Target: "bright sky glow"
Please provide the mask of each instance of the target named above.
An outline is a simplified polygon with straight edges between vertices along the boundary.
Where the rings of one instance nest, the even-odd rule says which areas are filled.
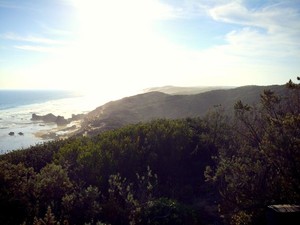
[[[240,85],[255,84],[259,85],[282,84],[300,73],[300,1],[252,0],[184,0],[180,1],[170,0],[83,0],[0,0],[0,88],[43,89],[75,89],[110,94],[114,93],[123,94],[149,87],[169,85],[185,86],[222,85]]]

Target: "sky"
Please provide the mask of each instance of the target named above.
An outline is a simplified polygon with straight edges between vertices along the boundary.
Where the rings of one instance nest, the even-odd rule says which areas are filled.
[[[133,90],[169,85],[180,86],[231,86],[284,84],[290,79],[295,80],[300,71],[300,0],[238,0],[234,1],[224,0],[0,0],[0,89],[62,89],[88,91],[96,91],[100,93],[127,93]]]

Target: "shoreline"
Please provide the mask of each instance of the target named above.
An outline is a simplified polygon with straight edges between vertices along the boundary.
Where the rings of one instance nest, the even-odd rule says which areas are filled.
[[[70,137],[74,134],[79,130],[81,129],[81,126],[82,120],[75,120],[77,121],[72,121],[70,124],[62,126],[58,126],[54,128],[43,130],[38,131],[33,133],[33,135],[37,138],[44,140],[42,141],[60,140],[65,139]]]
[[[27,126],[23,128],[13,129],[8,130],[5,132],[2,131],[0,146],[0,155],[6,154],[18,150],[23,150],[31,147],[36,145],[57,140],[64,140],[71,137],[77,133],[81,128],[82,120],[78,120],[64,126],[57,126],[52,123],[31,123],[27,125]],[[15,133],[10,135],[10,132]]]
[[[32,101],[25,105],[17,105],[14,107],[6,109],[0,109],[1,116],[0,117],[0,154],[7,153],[16,150],[25,149],[44,142],[68,138],[75,135],[81,128],[82,118],[78,118],[77,116],[87,114],[103,103],[97,98],[96,100],[87,96],[79,97],[75,97],[55,99],[51,100],[47,99],[44,101],[39,103]],[[43,121],[43,118],[48,114],[56,115],[56,121]],[[32,120],[32,114],[41,115],[41,118],[34,118],[37,120]]]

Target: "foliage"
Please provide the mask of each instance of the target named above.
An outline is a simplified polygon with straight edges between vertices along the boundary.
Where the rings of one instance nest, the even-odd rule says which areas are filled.
[[[121,128],[100,133],[91,137],[76,137],[66,140],[46,143],[0,156],[0,224],[85,224],[89,225],[112,224],[212,224],[221,221],[225,224],[264,224],[264,211],[269,204],[297,204],[300,200],[300,129],[300,86],[290,81],[287,85],[287,90],[279,95],[269,89],[262,92],[260,105],[250,105],[238,100],[234,107],[234,118],[227,114],[226,107],[217,104],[204,118],[167,119],[158,119],[150,122],[128,125]],[[155,100],[147,99],[154,104]]]
[[[20,224],[23,218],[27,215],[33,215],[35,211],[34,187],[36,174],[32,168],[28,168],[23,165],[25,164],[12,164],[8,162],[4,161],[0,161],[0,219],[1,223],[6,224]]]
[[[206,171],[206,178],[215,182],[223,199],[220,206],[221,212],[229,223],[236,224],[256,224],[263,223],[264,213],[268,204],[295,204],[299,203],[300,197],[300,150],[300,116],[299,85],[291,82],[287,84],[288,88],[286,96],[279,96],[270,90],[265,90],[261,96],[261,104],[259,107],[246,105],[240,101],[235,104],[235,122],[232,126],[233,136],[230,145],[221,143],[219,145],[219,151],[216,157],[217,167],[215,168],[208,167]]]
[[[97,221],[99,218],[99,213],[100,215],[102,210],[100,200],[101,202],[101,194],[97,187],[91,186],[86,187],[88,188],[75,188],[73,192],[64,196],[62,199],[62,209],[68,220],[72,224],[82,224],[88,221]]]
[[[39,218],[39,219],[35,217],[34,220],[33,225],[59,225],[60,223],[56,221],[56,219],[54,215],[51,210],[51,207],[48,207],[47,211],[43,219],[41,218]]]
[[[195,195],[202,199],[207,198],[202,193],[206,184],[202,175],[206,165],[212,163],[210,149],[211,145],[206,137],[210,131],[201,119],[189,119],[171,120],[161,119],[150,122],[126,126],[120,129],[106,132],[90,138],[76,138],[58,142],[53,142],[5,155],[0,159],[1,209],[7,208],[18,215],[1,213],[1,220],[8,224],[19,224],[25,220],[27,224],[41,223],[50,206],[56,221],[67,221],[71,224],[95,223],[101,221],[111,224],[140,224],[145,213],[156,199],[163,197],[184,203],[193,204]],[[181,211],[177,211],[175,215],[179,215]],[[43,146],[45,150],[43,157]],[[23,160],[25,164],[20,164]]]
[[[58,214],[61,206],[61,202],[62,198],[72,190],[72,184],[70,180],[66,171],[59,165],[51,164],[47,164],[36,176],[35,185],[35,189],[36,199],[39,206],[40,210],[44,211],[50,205],[54,211],[54,212]]]
[[[148,202],[145,208],[142,212],[141,218],[138,224],[160,225],[171,224],[199,224],[196,217],[194,210],[179,203],[175,200],[164,198],[159,198],[152,201]]]

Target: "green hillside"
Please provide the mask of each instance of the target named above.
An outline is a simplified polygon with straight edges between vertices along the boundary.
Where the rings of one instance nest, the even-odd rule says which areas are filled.
[[[203,117],[193,117],[177,119],[159,119],[128,125],[121,128],[103,132],[91,137],[75,137],[60,141],[51,142],[16,151],[0,156],[0,223],[9,225],[16,224],[52,225],[65,224],[89,224],[93,225],[108,224],[116,225],[121,224],[185,224],[189,225],[204,224],[253,224],[266,225],[266,206],[277,204],[299,204],[300,197],[300,85],[290,82],[281,96],[269,90],[261,92],[260,101],[255,107],[238,100],[234,105],[232,117],[225,113],[221,106],[216,107]],[[171,96],[160,93],[151,93],[121,100],[126,105],[141,103],[156,105],[163,99],[173,99],[169,105],[177,105],[179,99],[187,96],[176,96],[177,102]],[[242,90],[248,94],[245,98],[251,98],[255,87],[248,87]],[[225,100],[233,97],[232,92],[221,91]],[[203,95],[212,100],[217,92],[210,92]],[[106,107],[118,106],[118,102],[111,102]],[[143,108],[136,111],[146,111],[152,107]],[[233,92],[242,93],[237,88]],[[153,106],[153,113],[158,111]],[[124,113],[132,108],[127,107]],[[197,95],[191,97],[198,100]]]
[[[134,96],[111,102],[99,107],[88,114],[85,119],[80,134],[86,133],[90,135],[96,134],[102,131],[118,128],[124,125],[150,121],[150,120],[160,118],[174,119],[190,117],[203,116],[216,106],[221,105],[229,115],[233,113],[233,107],[236,102],[240,100],[251,105],[259,103],[260,95],[265,89],[269,89],[281,95],[284,94],[285,89],[283,84],[282,86],[247,86],[231,89],[225,89],[209,91],[194,95],[170,95],[159,92],[151,92]]]

